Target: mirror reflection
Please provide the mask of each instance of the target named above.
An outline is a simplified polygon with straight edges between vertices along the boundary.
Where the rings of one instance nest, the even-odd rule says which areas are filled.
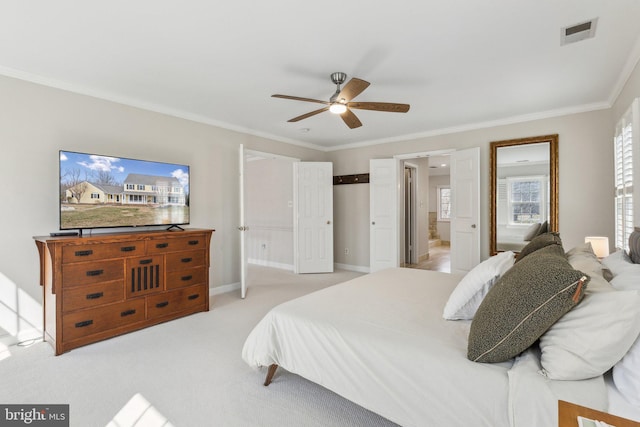
[[[552,136],[493,142],[491,146],[492,172],[492,199],[491,254],[502,251],[510,251],[519,252],[534,236],[550,231],[557,231],[557,156],[557,135]]]

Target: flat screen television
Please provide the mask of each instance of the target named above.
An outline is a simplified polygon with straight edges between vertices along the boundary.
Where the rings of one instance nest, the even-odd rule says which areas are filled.
[[[169,229],[190,223],[190,167],[186,165],[59,150],[59,173],[60,181],[59,208],[60,230],[77,230],[82,234],[83,229],[156,226],[166,225]]]

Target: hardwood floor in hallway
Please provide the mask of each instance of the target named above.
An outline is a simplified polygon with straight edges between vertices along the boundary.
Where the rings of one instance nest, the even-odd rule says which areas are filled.
[[[450,247],[448,243],[445,243],[430,247],[429,252],[429,259],[421,262],[418,264],[405,264],[404,266],[408,268],[414,268],[445,272],[450,272]]]

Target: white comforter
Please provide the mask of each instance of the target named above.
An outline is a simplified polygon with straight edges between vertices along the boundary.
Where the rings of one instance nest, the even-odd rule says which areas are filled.
[[[557,426],[557,398],[563,399],[602,410],[606,409],[606,389],[602,378],[585,381],[556,384],[537,373],[539,369],[538,357],[529,351],[515,361],[498,364],[480,364],[469,361],[466,356],[469,321],[447,321],[442,318],[442,311],[449,295],[462,276],[422,270],[398,268],[369,274],[279,305],[270,311],[259,323],[246,340],[242,354],[244,360],[254,368],[275,364],[329,389],[346,398],[403,426]]]

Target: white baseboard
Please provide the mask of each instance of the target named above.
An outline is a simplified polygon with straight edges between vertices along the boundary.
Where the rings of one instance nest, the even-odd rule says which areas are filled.
[[[294,270],[294,266],[289,264],[273,262],[274,261],[270,261],[255,259],[248,259],[248,263],[263,266],[281,269],[285,270],[292,271]]]
[[[334,263],[334,268],[339,269],[358,272],[365,273],[369,273],[370,271],[370,267],[366,266],[349,265],[349,264]]]
[[[235,283],[219,286],[214,287],[209,289],[210,293],[210,296],[212,296],[220,294],[234,291],[239,290],[241,285],[240,282]]]
[[[210,288],[210,296],[231,292],[239,290],[241,286],[240,282],[236,282],[231,284],[223,285]],[[360,266],[345,264],[335,263],[333,268],[364,273],[369,273],[370,270],[368,266]],[[271,263],[270,267],[279,268],[287,270],[293,270],[292,266],[284,264]],[[277,267],[276,265],[279,265],[283,267]]]

